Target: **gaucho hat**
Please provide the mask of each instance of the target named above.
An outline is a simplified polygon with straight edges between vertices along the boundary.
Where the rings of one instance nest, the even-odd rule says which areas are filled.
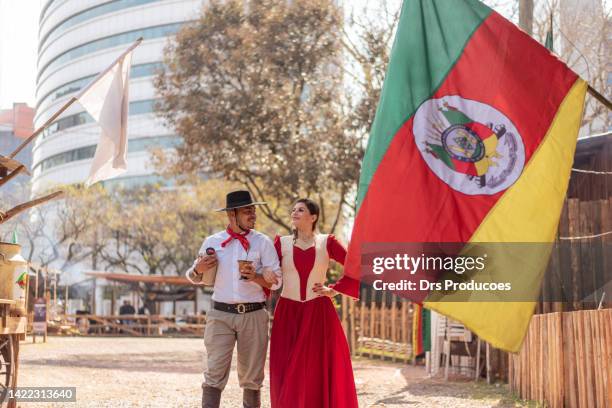
[[[226,204],[225,208],[219,209],[215,211],[225,211],[245,207],[255,205],[265,205],[267,202],[254,202],[249,191],[243,190],[239,190],[228,193],[226,197]]]

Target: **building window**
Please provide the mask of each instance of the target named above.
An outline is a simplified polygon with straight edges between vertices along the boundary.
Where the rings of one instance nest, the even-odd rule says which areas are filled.
[[[142,37],[146,40],[165,37],[176,33],[184,23],[176,23],[157,26],[144,29],[131,31],[95,40],[68,50],[52,59],[41,69],[37,77],[38,83],[45,72],[62,64],[88,54],[101,50],[114,47],[120,45],[131,43]]]
[[[55,0],[48,0],[48,2],[44,6],[42,10],[40,15],[39,22],[43,22],[42,21],[44,17],[46,12],[51,5]]]
[[[76,161],[94,158],[96,145],[90,145],[57,154],[44,159],[35,166],[34,170],[36,173],[39,167],[41,172],[64,164]],[[132,153],[144,151],[154,147],[158,147],[164,149],[175,148],[181,143],[182,139],[174,135],[139,138],[128,141],[128,153]]]
[[[164,187],[169,187],[174,185],[174,180],[165,178],[159,175],[146,175],[142,176],[121,177],[103,181],[102,182],[103,187],[110,189],[122,188],[125,189],[131,189],[145,185],[156,184],[160,185]]]
[[[86,112],[80,112],[57,120],[48,126],[42,133],[42,138],[44,139],[57,132],[94,121],[90,114]],[[155,99],[145,100],[130,102],[129,107],[129,116],[148,113],[152,113],[154,110]]]
[[[50,103],[62,97],[79,91],[89,84],[98,74],[94,74],[86,77],[80,78],[60,86],[47,93],[36,106],[37,109],[50,97]],[[131,66],[130,78],[137,78],[155,75],[156,71],[162,68],[164,65],[160,62],[156,62],[152,63],[142,64]]]
[[[115,0],[84,10],[70,16],[54,26],[48,32],[41,40],[39,44],[39,50],[44,51],[44,44],[48,41],[50,42],[64,32],[69,28],[87,20],[106,14],[120,10],[145,4],[155,2],[161,0]]]

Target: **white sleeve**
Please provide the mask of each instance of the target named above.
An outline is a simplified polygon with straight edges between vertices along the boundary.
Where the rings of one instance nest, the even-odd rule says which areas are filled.
[[[281,272],[279,259],[275,248],[273,243],[268,237],[264,237],[262,244],[261,254],[261,258],[262,268],[270,270],[274,272],[278,279],[278,283],[273,285],[269,290],[275,290],[279,289],[282,285],[282,272]]]
[[[197,257],[191,266],[185,273],[186,278],[194,285],[202,285],[201,278],[202,280],[202,275],[197,275],[193,272],[195,272],[195,266],[197,262]],[[198,252],[198,256],[205,254],[205,250],[209,244],[210,237],[205,239]]]

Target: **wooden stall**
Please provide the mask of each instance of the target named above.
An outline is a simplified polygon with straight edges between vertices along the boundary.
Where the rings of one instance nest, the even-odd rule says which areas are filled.
[[[15,399],[9,399],[9,390],[16,390],[19,367],[19,342],[24,339],[26,331],[27,321],[25,306],[27,302],[28,277],[26,273],[24,283],[25,291],[23,296],[17,298],[14,293],[16,268],[25,267],[26,263],[20,254],[20,246],[16,244],[0,242],[0,249],[0,378],[0,402],[1,406],[15,407]]]
[[[552,254],[550,264],[543,282],[542,295],[536,313],[544,313],[612,307],[612,292],[605,286],[612,282],[612,131],[582,138],[577,143],[572,172],[568,187],[567,198],[562,211],[559,224],[557,245]]]

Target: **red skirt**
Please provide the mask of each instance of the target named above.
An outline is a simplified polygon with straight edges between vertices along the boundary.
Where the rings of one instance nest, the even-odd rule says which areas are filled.
[[[357,408],[358,404],[349,349],[339,318],[329,297],[321,297],[305,302],[300,302],[281,297],[275,310],[270,347],[270,391],[272,408]]]

